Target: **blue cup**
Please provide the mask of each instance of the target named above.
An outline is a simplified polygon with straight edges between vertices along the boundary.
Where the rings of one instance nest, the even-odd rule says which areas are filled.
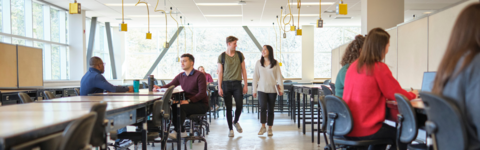
[[[139,92],[140,81],[138,80],[134,80],[133,83],[134,92],[137,93]]]

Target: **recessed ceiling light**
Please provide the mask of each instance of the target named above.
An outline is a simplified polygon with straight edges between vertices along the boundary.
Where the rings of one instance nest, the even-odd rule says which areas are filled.
[[[203,15],[206,17],[242,17],[242,15]]]
[[[120,6],[121,8],[122,4],[123,3],[108,3],[104,5],[109,6]],[[123,5],[124,7],[127,6],[135,6],[136,3],[124,3]],[[149,6],[151,5],[149,4],[148,4]],[[144,6],[143,3],[142,5]]]
[[[147,15],[128,15],[128,17],[133,18],[145,18],[149,16]],[[149,17],[151,18],[164,17],[166,16],[164,15],[150,15]]]
[[[196,3],[196,5],[201,6],[230,6],[241,5],[238,3]]]
[[[312,17],[317,16],[318,18],[319,14],[300,14],[301,17]],[[295,17],[298,17],[298,14],[291,14]],[[285,15],[284,14],[284,16],[285,16]]]
[[[431,12],[424,12],[424,14],[429,14],[433,12]]]
[[[301,5],[319,5],[319,3],[317,2],[302,2]],[[321,2],[321,5],[332,5],[335,3],[333,2]],[[289,3],[292,5],[297,5],[297,3]]]
[[[130,18],[123,18],[125,19],[120,18],[116,18],[116,20],[133,20]]]

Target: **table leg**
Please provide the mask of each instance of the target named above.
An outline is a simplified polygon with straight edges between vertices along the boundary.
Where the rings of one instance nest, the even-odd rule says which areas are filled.
[[[304,93],[303,96],[303,112],[302,110],[303,114],[303,120],[302,118],[303,122],[303,126],[302,124],[303,130],[303,134],[307,133],[306,132],[305,127],[306,129],[306,123],[305,125],[306,119],[306,99],[307,97]]]
[[[180,135],[181,131],[181,121],[180,121],[181,116],[180,112],[181,114],[180,104],[177,104],[177,127],[176,125],[177,132],[176,130],[177,134],[177,150],[181,150],[181,133]]]
[[[313,110],[314,106],[313,101],[313,97],[311,96],[310,100],[310,104],[311,120],[311,128],[312,144],[314,141],[314,112]]]
[[[300,123],[301,125],[300,120],[300,100],[301,102],[300,97],[300,93],[297,92],[297,96],[296,101],[297,107],[296,105],[297,109],[296,107],[297,111],[297,114],[295,114],[297,118],[297,119],[298,123],[297,121],[298,127],[299,129],[300,127]]]

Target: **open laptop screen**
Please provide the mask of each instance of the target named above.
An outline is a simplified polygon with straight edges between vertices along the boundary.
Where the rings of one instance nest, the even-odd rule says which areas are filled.
[[[431,92],[431,91],[433,87],[434,80],[435,78],[436,72],[424,72],[422,84],[421,91],[424,92]]]

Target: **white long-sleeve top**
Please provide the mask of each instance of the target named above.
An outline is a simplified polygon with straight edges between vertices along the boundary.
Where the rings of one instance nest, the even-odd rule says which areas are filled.
[[[278,84],[280,88],[280,92],[284,92],[283,79],[280,67],[278,63],[272,68],[271,69],[270,65],[263,67],[261,64],[260,60],[258,60],[255,66],[255,68],[252,87],[253,87],[253,93],[257,93],[257,91],[260,91],[266,93],[277,93],[276,90],[276,85]]]

